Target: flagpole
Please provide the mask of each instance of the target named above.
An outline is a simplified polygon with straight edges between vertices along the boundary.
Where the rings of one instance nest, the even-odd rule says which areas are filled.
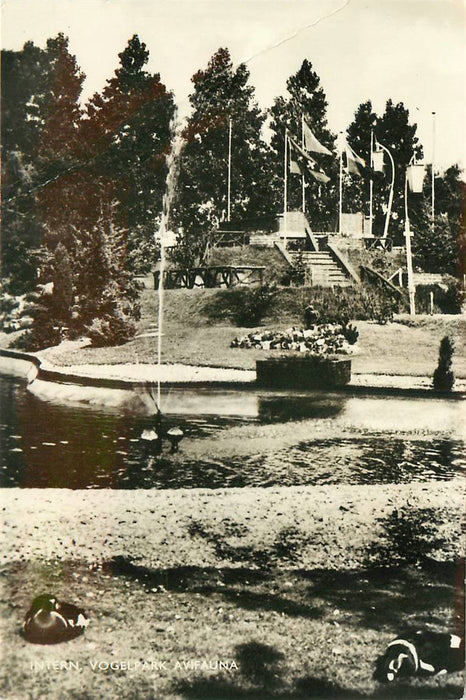
[[[284,199],[283,210],[284,216],[286,216],[287,210],[287,153],[288,131],[285,126],[284,149]]]
[[[228,181],[227,204],[227,221],[230,222],[231,216],[231,169],[232,147],[232,120],[230,117],[229,122],[229,131],[228,154]]]
[[[431,172],[432,178],[431,207],[431,224],[432,228],[434,227],[435,213],[435,117],[436,113],[434,110],[432,113],[432,174]]]
[[[284,206],[283,211],[284,221],[285,243],[285,249],[287,242],[287,156],[288,134],[288,130],[286,126],[285,128],[284,154]]]
[[[304,171],[302,174],[302,209],[303,215],[305,212],[305,182]],[[303,151],[305,146],[304,131],[304,113],[302,113],[301,118],[302,136],[301,140],[301,144],[303,149]]]
[[[343,182],[343,140],[341,136],[344,132],[340,132],[340,152],[339,175],[339,224],[338,228],[340,236],[342,233],[342,204]]]
[[[370,168],[369,197],[369,234],[372,238],[373,220],[373,181],[372,177],[373,161],[373,129],[371,129],[370,140]]]

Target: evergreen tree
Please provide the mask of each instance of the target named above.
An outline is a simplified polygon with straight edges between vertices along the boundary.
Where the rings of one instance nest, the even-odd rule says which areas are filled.
[[[26,42],[22,50],[18,51],[2,50],[1,73],[2,114],[1,130],[3,153],[19,152],[31,159],[35,157],[40,138],[51,81],[51,58],[48,52],[36,46],[31,42]]]
[[[130,318],[138,314],[138,292],[128,265],[128,237],[118,222],[122,178],[114,178],[108,165],[108,149],[99,150],[85,139],[88,134],[82,123],[79,99],[84,77],[68,48],[68,41],[62,34],[48,41],[46,49],[42,50],[29,44],[22,51],[7,56],[7,61],[19,83],[16,87],[7,80],[9,95],[3,156],[4,190],[9,196],[3,200],[3,273],[11,276],[10,290],[21,293],[35,288],[38,282],[47,290],[53,281],[53,294],[36,293],[31,296],[35,308],[33,329],[25,336],[23,346],[36,349],[59,341],[59,328],[72,326],[72,333],[81,333],[100,316],[106,319],[105,339],[123,339],[132,329]],[[27,67],[38,82],[34,86],[29,79]],[[16,130],[11,123],[15,117],[20,120]],[[91,276],[97,265],[98,274]],[[118,140],[118,133],[111,138]]]
[[[450,223],[459,233],[464,204],[464,182],[462,178],[463,171],[459,168],[458,164],[454,164],[447,169],[442,175],[436,175],[435,180],[435,213],[442,215],[447,216]],[[426,177],[426,184],[428,188],[428,192],[430,195],[430,177]]]
[[[76,159],[84,150],[80,148],[79,129],[82,112],[79,102],[85,77],[78,66],[76,57],[69,53],[69,40],[61,32],[57,37],[47,40],[47,51],[50,62],[50,75],[39,148],[39,156],[43,163],[47,165],[47,175],[54,174],[54,165],[61,174],[66,166],[74,165]]]
[[[6,52],[5,84],[3,92],[6,118],[2,128],[3,144],[3,187],[2,274],[11,276],[12,289],[24,291],[36,282],[37,270],[41,257],[41,246],[49,242],[51,251],[64,236],[59,230],[61,224],[70,237],[74,214],[73,198],[67,185],[70,172],[79,165],[79,128],[80,116],[79,99],[84,78],[68,48],[68,40],[60,33],[56,38],[48,40],[45,51],[28,42],[21,52]]]
[[[21,294],[33,288],[37,281],[37,269],[40,262],[40,251],[43,229],[37,218],[35,208],[36,199],[34,193],[38,170],[37,154],[45,115],[44,110],[51,80],[51,60],[47,52],[27,41],[21,51],[2,51],[1,72],[2,118],[1,124],[2,180],[1,269],[3,280],[8,282],[11,293]]]
[[[313,69],[310,61],[304,60],[299,70],[287,80],[287,95],[276,99],[270,111],[272,119],[270,126],[273,133],[271,143],[274,153],[274,162],[277,188],[275,194],[277,209],[282,211],[283,193],[284,134],[286,127],[290,136],[300,145],[302,128],[302,115],[314,135],[320,143],[333,152],[336,138],[328,128],[326,115],[327,103],[324,91],[320,84],[320,79]],[[331,179],[327,184],[318,183],[307,170],[306,161],[300,161],[300,166],[305,170],[306,184],[306,209],[313,230],[335,230],[338,206],[338,158],[311,153],[311,156]],[[301,178],[296,175],[290,175],[289,183],[288,209],[301,209],[302,195],[302,187]]]
[[[192,78],[194,90],[190,97],[192,112],[184,133],[185,143],[181,158],[177,200],[175,206],[175,220],[182,229],[181,245],[176,253],[179,262],[190,265],[203,261],[210,232],[227,219],[227,198],[229,131],[230,119],[232,126],[232,149],[231,220],[239,227],[256,227],[262,217],[270,217],[273,195],[270,188],[271,166],[267,147],[260,136],[265,117],[254,100],[254,88],[248,84],[249,72],[244,64],[234,67],[228,50],[222,47],[211,58],[206,69],[198,71]]]
[[[441,341],[439,351],[438,365],[434,372],[433,379],[433,387],[436,391],[443,392],[448,392],[452,390],[455,382],[455,378],[452,369],[452,358],[454,350],[454,346],[453,342],[449,336],[444,336]]]
[[[37,156],[36,211],[38,218],[44,224],[45,242],[53,251],[59,242],[64,243],[71,251],[71,243],[77,227],[76,214],[77,210],[76,197],[79,192],[79,187],[74,173],[82,170],[85,151],[81,144],[79,132],[82,113],[79,102],[85,75],[80,71],[75,57],[69,52],[67,39],[62,33],[55,38],[47,40],[47,52],[50,59],[50,76]]]
[[[107,200],[99,202],[100,208],[105,208],[110,200],[116,203],[114,215],[120,227],[127,232],[128,264],[139,272],[150,268],[154,251],[154,232],[161,209],[167,171],[165,157],[170,145],[170,123],[175,109],[173,97],[160,80],[160,74],[151,75],[144,68],[148,61],[149,53],[144,43],[134,34],[123,52],[119,54],[120,64],[113,77],[109,79],[102,93],[94,95],[87,106],[87,116],[83,128],[84,141],[93,155],[95,176],[105,181]]]
[[[33,185],[36,171],[28,156],[19,150],[6,152],[6,148],[2,160],[2,215],[1,238],[1,272],[3,280],[11,294],[22,294],[33,289],[37,282],[38,271],[43,255],[42,243],[43,237],[43,225],[37,220]]]
[[[84,248],[87,260],[81,259],[79,263],[79,293],[76,306],[80,329],[91,338],[93,344],[98,346],[117,344],[128,341],[135,333],[134,321],[140,317],[139,296],[139,287],[132,272],[128,269],[124,243],[126,232],[119,229],[110,218],[103,216],[92,231],[87,234]]]

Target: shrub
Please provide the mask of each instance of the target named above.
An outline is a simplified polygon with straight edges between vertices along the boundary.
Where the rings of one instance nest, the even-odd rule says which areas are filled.
[[[459,281],[459,280],[450,277],[447,283],[447,288],[440,297],[439,302],[439,306],[442,312],[446,314],[459,314],[462,312],[462,308],[465,298],[465,293]]]
[[[284,283],[290,284],[296,286],[301,286],[305,284],[306,274],[306,266],[304,262],[303,257],[302,251],[299,251],[296,258],[294,265],[290,270],[282,279]]]
[[[464,293],[458,280],[450,276],[444,279],[445,284],[418,285],[416,288],[416,302],[417,308],[420,313],[430,313],[430,293],[433,292],[434,308],[434,313],[453,314],[460,314],[464,300]]]
[[[272,285],[266,285],[254,288],[249,288],[245,287],[234,290],[232,314],[233,320],[237,326],[244,326],[248,327],[256,325],[263,319],[270,308],[273,300],[276,294],[276,288]]]
[[[36,320],[32,329],[28,330],[19,337],[12,345],[14,348],[32,352],[57,345],[64,339],[64,330],[52,320],[48,319],[42,314],[37,315]]]
[[[112,314],[107,314],[101,317],[94,319],[91,324],[87,327],[86,332],[94,347],[101,347],[124,344],[133,338],[135,333],[136,328],[134,323],[131,319],[119,312]]]
[[[423,566],[432,556],[434,551],[445,546],[445,539],[438,536],[438,530],[436,520],[437,514],[434,508],[413,508],[403,507],[399,509],[395,509],[388,517],[377,519],[383,530],[382,538],[370,548],[368,563],[390,568],[396,566],[407,565]]]
[[[309,289],[306,304],[310,303],[320,312],[320,323],[336,323],[346,326],[350,320],[374,320],[382,324],[392,320],[394,312],[397,306],[397,301],[387,293],[368,285],[363,285],[359,287],[338,288],[330,289],[317,287]]]
[[[345,338],[350,345],[354,345],[357,341],[359,337],[359,333],[356,326],[350,324],[343,326],[343,331],[342,331]]]
[[[452,369],[452,358],[454,350],[454,345],[449,336],[445,336],[441,341],[440,345],[438,365],[433,376],[433,389],[440,392],[447,392],[451,391],[454,385],[455,379]]]
[[[258,325],[272,307],[272,303],[276,297],[277,291],[276,286],[267,284],[259,287],[238,287],[226,290],[220,290],[218,294],[204,306],[204,311],[211,319],[220,320],[228,319],[238,326],[252,327]]]

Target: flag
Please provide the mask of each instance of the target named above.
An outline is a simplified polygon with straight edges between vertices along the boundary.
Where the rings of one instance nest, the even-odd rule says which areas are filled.
[[[292,148],[308,162],[311,166],[312,167],[316,167],[316,163],[314,159],[304,150],[298,144],[293,138],[289,137],[290,147]]]
[[[346,156],[347,164],[346,166],[348,173],[360,176],[362,175],[362,168],[366,168],[366,164],[364,160],[354,152],[348,144],[346,144]]]
[[[375,150],[372,154],[372,163],[374,172],[384,172],[384,153],[377,141],[375,143]]]
[[[313,178],[320,183],[326,184],[330,181],[330,177],[327,176],[323,170],[318,171],[310,169],[309,170],[309,171]]]
[[[295,149],[296,152],[302,156],[309,165],[308,170],[309,174],[317,181],[326,184],[330,179],[325,173],[318,165],[315,160],[310,157],[291,137],[289,139],[291,147]]]
[[[323,145],[318,141],[305,121],[303,121],[303,129],[304,141],[305,149],[310,152],[319,153],[328,155],[332,155],[331,151]]]

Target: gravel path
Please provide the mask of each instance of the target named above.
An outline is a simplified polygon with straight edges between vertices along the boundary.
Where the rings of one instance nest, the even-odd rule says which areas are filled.
[[[37,559],[77,559],[98,562],[116,555],[125,555],[148,567],[242,565],[236,553],[250,546],[252,550],[271,551],[289,527],[296,528],[294,535],[299,551],[299,566],[340,569],[357,568],[367,548],[379,535],[378,518],[385,517],[398,507],[433,508],[438,512],[439,530],[449,543],[442,549],[441,557],[446,559],[459,555],[462,549],[461,522],[465,504],[465,481],[460,479],[442,483],[378,486],[287,487],[264,489],[129,491],[117,490],[73,491],[66,489],[14,489],[2,491],[3,519],[0,533],[3,543],[3,562]],[[225,542],[230,549],[220,551],[215,542]]]

